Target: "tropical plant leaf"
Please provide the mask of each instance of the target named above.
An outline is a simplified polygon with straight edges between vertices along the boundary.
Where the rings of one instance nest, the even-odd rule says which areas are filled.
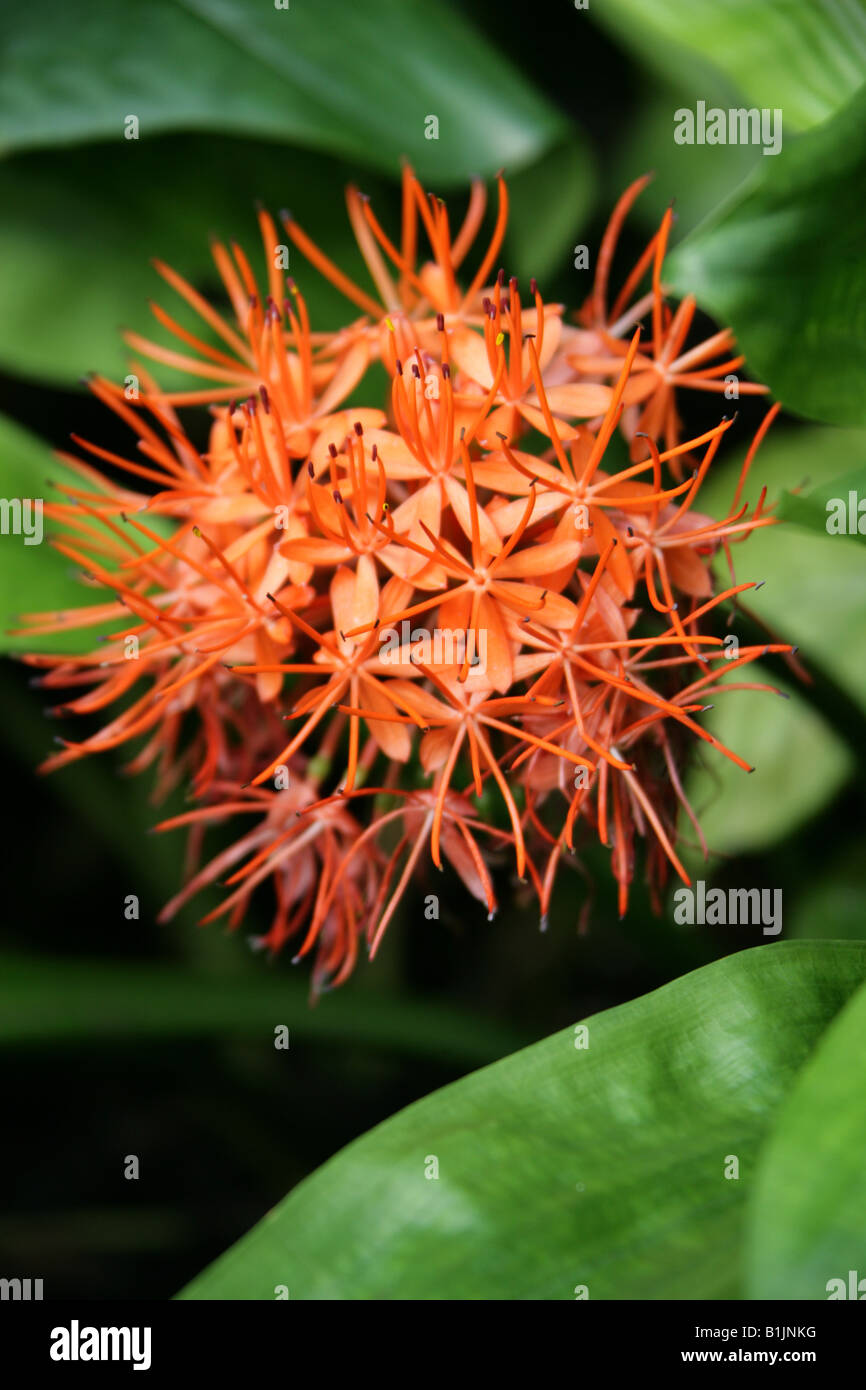
[[[779,680],[778,675],[756,662],[745,675],[741,669],[730,678],[767,683],[771,691],[733,691],[713,694],[714,709],[703,718],[701,725],[755,768],[751,775],[716,751],[700,748],[700,766],[693,767],[685,787],[711,853],[728,854],[760,851],[792,833],[830,801],[854,769],[854,757],[844,740],[805,701],[794,682]],[[684,812],[679,823],[684,836],[695,837]],[[699,863],[698,851],[692,849],[686,861],[693,868]],[[772,693],[774,689],[781,690],[786,699]]]
[[[666,265],[666,277],[676,290],[693,292],[702,306],[733,327],[752,374],[764,381],[794,414],[838,424],[855,425],[866,423],[866,396],[861,388],[866,370],[866,261],[861,254],[866,234],[866,202],[861,195],[866,172],[866,88],[824,125],[790,140],[776,157],[765,158],[739,191],[677,247]]]
[[[741,91],[751,105],[783,109],[785,122],[799,130],[823,121],[848,100],[866,79],[866,4],[861,0],[813,0],[805,4],[799,0],[727,0],[723,6],[715,0],[654,0],[650,6],[640,0],[604,0],[591,6],[591,14],[637,53],[641,60],[676,79],[688,68],[696,91],[704,95],[703,72],[716,69]]]
[[[352,174],[348,167],[305,151],[256,142],[201,136],[175,136],[128,145],[73,148],[63,153],[39,151],[0,162],[0,200],[5,208],[0,234],[0,334],[0,362],[16,374],[76,383],[87,370],[122,377],[132,354],[122,339],[122,328],[132,328],[165,344],[172,340],[147,310],[153,299],[186,327],[207,338],[209,333],[155,271],[151,258],[161,258],[222,306],[225,294],[211,255],[208,236],[238,240],[257,275],[263,272],[263,255],[253,202],[259,198],[274,213],[288,206],[328,254],[366,287],[370,282],[350,230],[341,190]],[[288,266],[306,296],[315,329],[332,329],[356,315],[356,310],[291,247]],[[188,378],[162,367],[154,374],[168,386],[181,390]],[[375,178],[365,190],[379,198],[386,186]]]
[[[544,293],[543,277],[556,275],[564,269],[571,271],[574,258],[573,245],[582,241],[584,227],[592,207],[595,191],[595,172],[586,144],[576,130],[571,132],[567,140],[549,151],[536,163],[525,168],[509,180],[510,212],[506,245],[509,255],[509,262],[520,277],[537,277]],[[579,300],[583,295],[578,287],[575,297]]]
[[[866,1298],[866,1169],[862,1158],[866,1149],[866,1109],[863,1102],[863,1079],[866,1072],[866,989],[860,988],[828,1029],[804,1067],[780,1110],[774,1130],[760,1156],[750,1200],[747,1246],[747,1291],[751,1298],[825,1300],[831,1293],[836,1297]],[[827,1287],[831,1280],[842,1280],[842,1287]],[[852,1293],[849,1272],[855,1271]]]
[[[859,547],[836,535],[812,534],[786,523],[756,530],[734,552],[737,580],[765,581],[761,590],[743,596],[744,606],[770,627],[778,640],[798,645],[804,664],[817,663],[863,707],[864,701],[863,671],[866,666],[866,570]],[[863,459],[866,437],[863,431],[810,428],[795,430],[774,427],[756,456],[742,499],[753,507],[765,485],[769,504],[794,487],[825,488],[835,478],[850,471]],[[728,468],[720,460],[700,494],[700,507],[715,516],[725,516],[733,495],[740,457],[732,454]],[[776,719],[779,702],[765,696],[767,718]],[[721,556],[717,562],[718,577],[727,581],[728,569]],[[751,702],[759,718],[759,699]],[[738,631],[735,618],[730,631]]]
[[[348,1147],[312,1176],[180,1295],[188,1299],[272,1299],[282,1286],[292,1299],[572,1299],[583,1285],[592,1299],[730,1298],[740,1296],[740,1261],[744,1208],[758,1148],[799,1068],[834,1015],[866,974],[866,944],[779,943],[739,953],[680,978],[651,994],[588,1019],[585,1033],[569,1028],[411,1105]],[[724,1177],[732,1156],[739,1162],[739,1180]]]
[[[778,516],[821,535],[846,536],[866,544],[866,468],[862,467],[804,494],[785,493],[780,500]]]
[[[629,218],[654,233],[668,205],[673,205],[677,238],[681,239],[719,206],[763,159],[758,146],[731,144],[716,147],[709,154],[705,145],[678,144],[673,140],[674,112],[694,104],[694,75],[688,68],[671,81],[648,83],[640,104],[640,119],[629,122],[623,131],[620,146],[605,167],[604,202],[612,207],[624,188],[636,178],[652,170],[653,179],[634,205]],[[727,106],[732,99],[724,84],[708,83],[700,89],[709,106]]]
[[[498,1057],[518,1040],[515,1032],[491,1021],[409,998],[384,997],[352,989],[342,992],[339,999],[310,1010],[308,981],[300,977],[287,979],[283,970],[266,977],[259,966],[246,972],[223,960],[223,973],[210,973],[179,965],[43,958],[4,954],[0,959],[0,1046],[51,1046],[109,1038],[258,1037],[273,1047],[275,1025],[286,1025],[293,1037],[389,1048],[409,1055],[476,1064]]]
[[[57,635],[41,640],[9,634],[21,610],[32,612],[81,606],[93,600],[75,576],[74,566],[50,546],[51,523],[37,507],[59,496],[54,485],[59,482],[80,484],[80,479],[57,461],[43,442],[0,415],[0,489],[6,506],[31,504],[21,512],[22,526],[29,517],[30,537],[12,530],[17,513],[9,512],[8,532],[0,536],[0,651],[31,650],[85,650],[93,638],[87,631]]]
[[[393,175],[402,155],[414,161],[420,174],[442,184],[531,162],[563,132],[564,118],[445,0],[319,0],[278,8],[248,0],[150,0],[146,6],[120,7],[111,0],[89,0],[86,6],[56,6],[49,25],[38,9],[21,5],[4,16],[5,78],[0,104],[0,145],[6,151],[124,138],[129,116],[137,117],[141,142],[166,131],[210,131],[290,142],[341,155]],[[438,118],[437,138],[430,138],[429,116]],[[128,142],[130,162],[138,151]]]

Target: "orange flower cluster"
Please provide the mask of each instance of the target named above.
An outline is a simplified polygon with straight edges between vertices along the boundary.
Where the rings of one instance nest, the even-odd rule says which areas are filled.
[[[174,347],[127,335],[136,354],[204,381],[202,390],[167,391],[134,362],[136,390],[94,378],[91,388],[137,435],[134,460],[77,438],[80,484],[45,509],[64,529],[56,545],[106,597],[93,607],[26,616],[30,633],[107,628],[89,655],[28,655],[46,689],[83,688],[54,713],[110,716],[87,738],[62,742],[48,769],[143,739],[130,768],[156,767],[159,796],[189,778],[196,806],[159,826],[191,830],[190,878],[163,916],[216,880],[230,889],[216,916],[238,925],[258,884],[270,879],[277,908],[262,945],[274,951],[295,937],[298,958],[315,951],[314,988],[341,983],[352,969],[362,937],[373,955],[413,873],[426,858],[452,868],[490,915],[497,909],[492,866],[508,858],[535,890],[544,922],[560,861],[588,833],[609,847],[623,913],[635,870],[635,836],[647,840],[646,869],[657,898],[671,869],[689,882],[674,845],[680,805],[698,828],[683,791],[680,764],[691,735],[748,770],[698,719],[722,676],[779,647],[743,647],[733,661],[711,628],[717,607],[752,585],[714,590],[709,560],[773,518],[739,500],[755,448],[775,412],[768,412],[744,466],[729,513],[718,522],[696,510],[697,495],[732,420],[723,418],[696,438],[682,441],[674,393],[681,388],[719,392],[740,363],[727,330],[685,349],[696,305],[688,298],[669,308],[660,275],[671,221],[668,213],[609,308],[608,280],[620,227],[644,179],[620,199],[601,248],[593,290],[576,321],[496,268],[507,222],[507,188],[500,177],[495,227],[470,281],[457,277],[485,222],[486,188],[477,181],[456,236],[442,200],[426,194],[405,168],[399,245],[384,231],[367,200],[350,188],[347,209],[376,293],[350,282],[286,212],[285,235],[354,304],[359,316],[335,334],[313,331],[301,291],[283,272],[288,244],[266,210],[258,213],[268,273],[265,293],[239,246],[213,246],[234,322],[162,263],[157,270],[202,321],[195,333],[155,306]],[[346,404],[374,363],[391,378],[387,409]],[[206,828],[234,820],[254,827],[200,868]],[[182,426],[177,408],[205,403],[212,417],[206,452],[198,451]],[[123,484],[105,477],[102,464],[122,470]]]

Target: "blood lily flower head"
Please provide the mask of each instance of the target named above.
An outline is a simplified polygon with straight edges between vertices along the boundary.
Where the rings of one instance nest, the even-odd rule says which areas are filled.
[[[484,242],[486,189],[477,181],[456,233],[444,201],[424,193],[409,166],[403,169],[401,235],[392,240],[358,190],[348,190],[349,217],[373,283],[360,288],[322,253],[294,217],[282,215],[290,240],[360,313],[334,333],[317,329],[298,285],[281,272],[276,222],[258,211],[266,272],[259,278],[239,246],[213,245],[230,317],[162,263],[158,273],[200,318],[200,335],[155,305],[172,347],[128,334],[136,356],[202,381],[195,391],[163,384],[136,362],[136,396],[100,377],[91,391],[133,431],[129,458],[77,437],[66,461],[81,479],[45,509],[59,530],[54,542],[99,597],[73,610],[23,615],[40,687],[65,694],[51,712],[88,718],[82,738],[63,737],[46,770],[98,753],[134,747],[131,772],[155,766],[159,797],[186,784],[194,805],[159,824],[188,833],[187,880],[163,913],[166,921],[206,886],[221,883],[226,898],[208,917],[239,927],[257,896],[271,895],[271,925],[254,944],[314,958],[314,990],[346,980],[364,944],[375,955],[412,882],[430,869],[448,870],[490,917],[497,911],[497,877],[525,880],[545,922],[559,873],[593,838],[608,849],[622,913],[641,862],[657,902],[671,873],[688,881],[677,840],[682,819],[703,839],[683,786],[689,747],[700,744],[747,772],[747,763],[708,731],[702,718],[717,689],[771,688],[742,678],[743,668],[784,643],[725,649],[723,618],[754,584],[733,578],[732,545],[776,521],[763,493],[744,501],[756,452],[779,407],[767,411],[721,520],[700,511],[702,485],[725,447],[735,417],[715,412],[696,436],[683,440],[674,397],[680,389],[700,389],[716,402],[724,377],[742,364],[727,330],[688,347],[696,306],[689,297],[670,307],[662,271],[672,220],[668,211],[611,305],[607,291],[620,228],[645,179],[622,195],[602,244],[592,292],[574,326],[563,309],[499,269],[509,198],[500,177],[494,226]],[[192,444],[177,411],[198,405],[211,413],[206,449]],[[96,644],[73,655],[45,650],[53,633],[97,630]],[[386,397],[351,405],[374,363],[390,377]],[[205,839],[228,826],[228,836],[204,859]]]
[[[627,350],[625,339],[636,323],[649,313],[651,333],[646,350],[636,356],[623,397],[623,427],[634,460],[650,457],[648,439],[662,441],[669,452],[679,444],[680,422],[676,406],[676,391],[685,389],[728,394],[734,381],[737,395],[766,394],[766,386],[741,380],[735,375],[746,361],[741,354],[728,355],[734,348],[734,336],[728,328],[715,333],[701,343],[685,348],[697,308],[694,296],[686,295],[674,311],[667,302],[661,272],[673,222],[673,207],[666,209],[660,225],[626,279],[612,307],[608,309],[608,282],[619,235],[628,212],[651,178],[643,175],[625,190],[609,222],[597,262],[594,287],[577,318],[587,328],[567,360],[582,373],[605,379],[618,375]],[[645,294],[634,300],[635,292],[648,275],[651,285]],[[673,466],[675,476],[682,477],[679,462]]]
[[[351,185],[345,195],[351,225],[378,299],[356,284],[318,248],[290,212],[280,214],[289,237],[316,269],[366,315],[360,324],[349,325],[343,334],[335,335],[334,344],[355,340],[360,331],[385,358],[394,351],[407,357],[416,344],[426,347],[435,333],[439,314],[450,324],[481,321],[483,291],[502,247],[508,216],[508,190],[502,174],[497,179],[498,209],[493,233],[470,280],[462,286],[457,276],[481,229],[487,204],[487,191],[482,179],[473,180],[468,208],[459,230],[453,235],[446,203],[431,193],[425,193],[409,163],[404,163],[402,175],[402,207],[399,246],[382,228],[369,200]],[[426,239],[429,253],[423,260],[420,245]]]

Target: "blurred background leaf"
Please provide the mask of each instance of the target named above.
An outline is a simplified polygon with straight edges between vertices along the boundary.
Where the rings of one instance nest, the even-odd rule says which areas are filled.
[[[677,144],[673,139],[673,112],[694,103],[693,87],[683,74],[656,83],[642,77],[641,118],[630,123],[606,171],[605,202],[611,207],[625,186],[642,174],[652,171],[653,180],[635,203],[632,216],[646,231],[647,239],[655,231],[668,205],[673,204],[676,236],[681,239],[733,192],[763,160],[759,146],[734,144],[714,147],[708,155],[707,146]],[[700,93],[709,105],[727,107],[734,97],[718,74],[710,74]]]
[[[0,273],[0,362],[21,374],[77,383],[86,370],[122,377],[130,357],[120,331],[131,326],[165,343],[169,338],[147,312],[148,300],[156,300],[187,326],[196,321],[153,268],[150,258],[158,256],[215,298],[224,294],[209,248],[208,235],[239,240],[260,272],[263,256],[253,203],[258,197],[274,212],[289,205],[349,273],[366,276],[346,216],[341,187],[350,177],[349,167],[300,149],[232,139],[186,135],[30,154],[0,163],[0,196],[7,210],[0,232],[0,258],[16,274]],[[291,248],[290,269],[297,274],[317,324],[332,328],[346,318],[346,301]],[[164,374],[179,386],[184,379],[173,372]],[[374,180],[368,191],[382,190],[381,180]]]
[[[516,168],[535,157],[563,132],[563,117],[459,12],[442,0],[365,0],[363,7],[338,0],[299,1],[285,10],[244,0],[152,0],[131,8],[118,7],[112,0],[87,0],[87,4],[53,6],[50,24],[41,10],[24,6],[5,16],[3,42],[7,71],[0,108],[0,142],[6,151],[123,137],[127,116],[137,116],[142,139],[168,131],[208,131],[262,137],[309,146],[391,173],[406,155],[425,179],[455,184],[477,173],[489,175],[505,162]],[[439,140],[425,139],[425,121],[431,113],[439,118]]]
[[[518,276],[538,278],[542,294],[547,297],[543,278],[565,268],[570,272],[574,261],[573,242],[581,236],[594,200],[596,178],[590,153],[577,131],[572,131],[565,142],[548,151],[540,160],[509,179],[510,212],[506,244],[510,263]]]
[[[855,757],[828,709],[822,707],[810,685],[780,674],[777,657],[772,668],[763,663],[730,678],[760,681],[783,691],[787,700],[766,692],[734,691],[714,697],[715,707],[704,719],[704,726],[756,768],[750,775],[713,750],[701,749],[687,781],[687,792],[711,850],[725,856],[769,846],[795,831],[828,804],[855,770]],[[857,548],[826,534],[812,534],[786,523],[753,531],[742,548],[733,546],[737,580],[764,581],[760,590],[743,594],[743,610],[735,609],[728,630],[743,643],[761,641],[762,631],[740,620],[741,610],[760,620],[767,640],[796,644],[807,674],[812,666],[828,673],[855,702],[863,703],[862,671],[866,665],[866,575]],[[859,431],[812,427],[796,430],[774,427],[758,452],[742,497],[754,506],[764,486],[771,504],[808,477],[812,485],[836,476],[865,450],[866,434]],[[701,492],[699,505],[715,516],[728,511],[742,460],[741,450],[712,472]],[[696,872],[702,860],[694,847],[686,857]],[[729,574],[723,557],[715,563],[720,581]],[[680,822],[683,834],[694,841],[693,831],[684,815]]]
[[[373,0],[362,8],[336,0],[278,10],[239,0],[151,0],[127,13],[108,0],[90,0],[86,6],[61,6],[48,24],[26,8],[8,17],[3,38],[8,79],[0,96],[0,200],[8,211],[0,232],[0,260],[16,274],[0,274],[0,363],[21,375],[75,383],[86,369],[118,375],[129,357],[120,339],[120,326],[140,327],[146,302],[163,288],[147,260],[158,255],[208,293],[221,292],[205,239],[209,231],[248,246],[257,239],[252,203],[259,198],[275,212],[286,205],[348,274],[367,277],[342,207],[342,186],[363,176],[365,191],[388,197],[405,156],[437,191],[492,174],[504,164],[515,178],[514,256],[527,273],[542,273],[555,255],[559,232],[584,214],[592,194],[591,170],[583,138],[562,113],[446,0]],[[335,327],[346,314],[346,302],[292,251],[317,328]],[[526,252],[529,228],[540,243],[536,272]],[[138,118],[140,139],[124,138],[127,117]],[[424,126],[431,115],[438,120],[438,138],[427,139]]]
[[[866,940],[866,886],[864,882],[862,854],[858,838],[852,842],[842,845],[841,849],[830,849],[823,859],[821,874],[812,873],[795,898],[793,911],[786,926],[788,936],[802,939],[835,937]]]
[[[83,582],[83,572],[72,560],[58,553],[50,541],[63,529],[42,511],[41,542],[27,545],[23,535],[11,533],[0,536],[0,594],[21,604],[21,612],[0,614],[0,652],[83,652],[93,649],[97,632],[106,634],[125,626],[124,620],[40,636],[16,631],[23,626],[22,615],[80,608],[103,603],[105,592]],[[0,490],[5,498],[45,503],[68,502],[68,496],[60,490],[62,486],[82,488],[83,478],[58,458],[41,439],[0,414]],[[151,517],[151,528],[161,533],[171,526],[163,517]],[[103,529],[99,521],[91,522],[97,530]]]
[[[866,539],[866,467],[861,466],[812,490],[808,488],[804,494],[785,493],[780,500],[778,514],[783,519],[822,535],[847,536],[863,544]],[[861,500],[865,511],[860,511]]]
[[[0,536],[0,591],[5,603],[17,602],[28,612],[77,607],[98,599],[81,586],[73,562],[58,554],[48,542],[52,522],[43,515],[43,538],[40,544],[25,544],[25,536],[10,533]],[[4,497],[10,499],[59,500],[59,495],[51,484],[59,482],[80,485],[80,478],[54,458],[44,442],[0,415],[0,488]],[[18,613],[0,612],[0,651],[32,650],[40,644],[24,636],[12,636],[8,629],[18,624]],[[43,650],[83,650],[87,639],[78,632],[42,639]]]
[[[863,672],[866,667],[866,571],[859,546],[850,544],[845,537],[807,532],[785,523],[756,530],[742,546],[733,546],[737,580],[765,581],[758,593],[743,595],[743,606],[771,628],[779,640],[798,645],[807,669],[811,660],[823,668],[866,710]],[[771,503],[796,486],[823,487],[858,464],[866,452],[866,431],[810,427],[792,431],[776,424],[759,449],[741,499],[754,506],[764,485]],[[732,452],[724,467],[712,472],[700,494],[700,505],[715,515],[723,515],[730,506],[742,453]],[[774,720],[781,711],[771,698],[767,716]],[[723,558],[715,562],[719,576],[728,574]],[[736,618],[730,630],[737,632]]]
[[[706,85],[718,70],[749,105],[765,108],[783,108],[786,127],[801,130],[824,120],[848,100],[866,80],[866,3],[862,0],[761,0],[760,5],[748,0],[658,0],[593,0],[591,14],[661,73],[678,78],[687,70],[694,85],[695,98],[707,99]],[[742,105],[736,100],[719,104]]]
[[[287,1285],[291,1299],[469,1299],[574,1299],[576,1285],[587,1285],[590,1299],[737,1298],[741,1293],[743,1210],[758,1149],[800,1065],[866,972],[866,945],[838,943],[781,943],[737,954],[675,981],[650,995],[589,1019],[584,1048],[571,1028],[425,1098],[337,1155],[183,1292],[186,1299],[273,1299],[275,1286]],[[724,1176],[732,1153],[740,1163],[738,1181]],[[438,1164],[435,1178],[424,1175],[433,1158]]]
[[[109,961],[76,962],[5,955],[0,978],[0,1046],[32,1044],[51,1048],[79,1039],[215,1037],[226,1041],[242,1035],[274,1043],[273,1017],[289,1028],[292,1036],[390,1048],[475,1065],[497,1058],[519,1041],[515,1031],[453,1009],[431,1007],[408,998],[333,1000],[311,1010],[306,979],[264,975],[258,969],[238,976],[236,969],[216,975],[167,966],[140,965],[135,971]]]
[[[845,742],[803,699],[795,684],[755,663],[744,678],[741,670],[730,677],[762,682],[782,690],[789,698],[784,700],[770,692],[735,691],[713,694],[714,710],[703,719],[701,725],[755,768],[751,775],[714,750],[700,750],[687,781],[687,793],[712,854],[731,855],[772,845],[813,817],[837,792],[854,769],[855,759]],[[693,842],[694,832],[684,814],[680,822],[683,835]],[[700,858],[694,847],[687,862],[698,873]]]
[[[0,272],[0,363],[24,375],[74,383],[92,369],[118,378],[127,368],[130,356],[120,331],[128,326],[167,344],[171,336],[147,313],[148,300],[156,300],[181,322],[201,333],[201,324],[157,274],[150,258],[159,257],[219,302],[225,295],[210,253],[207,235],[240,242],[258,273],[264,264],[253,202],[260,200],[274,213],[287,206],[327,254],[366,289],[371,281],[353,237],[343,199],[343,186],[358,181],[358,168],[302,149],[235,139],[185,135],[22,156],[0,163],[0,198],[7,210],[0,231],[0,262],[15,267],[15,275]],[[544,276],[568,252],[593,197],[593,170],[578,132],[510,182],[511,220],[508,244],[519,274]],[[316,329],[336,328],[358,311],[295,250],[286,236],[290,271],[303,290]],[[396,211],[390,184],[369,172],[361,185],[380,210]],[[185,378],[163,369],[164,378],[180,388]],[[453,199],[455,223],[466,193]],[[51,327],[34,333],[34,323]]]

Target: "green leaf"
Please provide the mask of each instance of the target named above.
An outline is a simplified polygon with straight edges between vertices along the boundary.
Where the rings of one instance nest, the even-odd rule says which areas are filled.
[[[425,1098],[356,1141],[308,1179],[179,1296],[189,1299],[273,1299],[276,1286],[287,1285],[291,1299],[571,1299],[583,1284],[592,1299],[732,1298],[740,1295],[740,1256],[745,1203],[757,1151],[793,1078],[826,1026],[866,974],[866,945],[859,943],[782,943],[738,953],[587,1021],[586,1048],[575,1047],[583,1036],[570,1028]],[[723,1176],[729,1154],[739,1157],[739,1182]]]
[[[715,708],[701,720],[702,726],[755,768],[751,775],[714,750],[701,750],[701,766],[693,769],[687,781],[687,795],[699,821],[711,853],[731,854],[760,851],[794,832],[833,797],[854,769],[854,757],[844,742],[798,693],[795,685],[754,662],[745,673],[741,667],[730,679],[761,682],[783,691],[789,698],[783,700],[773,693],[736,690],[711,695]],[[681,833],[693,840],[694,832],[683,812],[681,819]],[[701,860],[694,849],[686,856],[693,869]]]
[[[575,298],[582,298],[580,273],[572,271],[574,258],[572,247],[582,241],[586,221],[592,206],[595,190],[595,174],[588,149],[578,131],[573,131],[565,143],[546,153],[540,161],[526,168],[509,180],[509,220],[507,238],[508,260],[519,277],[552,278],[565,269],[578,277]]]
[[[303,151],[268,144],[200,136],[179,136],[126,145],[73,148],[63,154],[36,152],[0,163],[0,201],[5,209],[0,232],[0,362],[18,374],[77,383],[86,370],[122,376],[131,357],[120,333],[125,326],[174,347],[178,346],[149,313],[148,300],[153,300],[203,337],[202,324],[156,273],[151,258],[160,257],[223,307],[226,297],[211,255],[208,236],[238,240],[259,278],[265,270],[254,202],[258,197],[274,213],[288,206],[323,249],[366,288],[370,283],[347,220],[342,189],[352,173],[348,167]],[[355,317],[357,310],[291,247],[289,267],[307,298],[314,329],[333,329]],[[155,367],[159,381],[181,390],[186,379],[174,370]],[[364,190],[380,196],[386,186],[377,179]]]
[[[715,709],[702,718],[702,724],[757,769],[750,776],[713,750],[700,749],[699,766],[693,767],[685,787],[711,851],[729,853],[766,848],[796,830],[830,801],[854,770],[854,758],[838,730],[806,703],[810,689],[793,678],[779,679],[780,659],[775,657],[772,670],[761,662],[731,678],[762,681],[788,694],[786,701],[770,693],[735,691],[714,697]],[[828,672],[854,699],[863,701],[862,671],[866,656],[866,575],[857,547],[844,544],[841,539],[784,524],[756,530],[734,552],[737,579],[764,581],[760,590],[743,595],[744,608],[772,630],[772,639],[796,644],[807,672],[814,664]],[[764,485],[771,503],[807,478],[824,492],[842,468],[861,456],[866,438],[862,432],[812,428],[772,431],[756,456],[743,496],[753,507]],[[699,508],[714,516],[723,516],[729,510],[743,454],[738,451],[726,462],[720,459],[700,493]],[[727,566],[721,557],[715,564],[719,585],[729,582]],[[728,631],[747,640],[735,613]],[[688,864],[697,870],[700,855],[694,850],[685,853]],[[695,837],[684,815],[680,822],[684,836]]]
[[[653,180],[637,200],[629,216],[629,224],[639,223],[650,232],[655,232],[668,205],[674,205],[676,235],[681,239],[720,204],[763,159],[759,147],[735,144],[716,147],[709,153],[706,146],[677,144],[672,138],[674,111],[694,103],[694,76],[688,69],[673,82],[654,83],[640,99],[640,118],[625,125],[620,146],[606,168],[604,199],[612,207],[624,188],[638,176],[653,170]],[[707,84],[700,90],[708,105],[727,106],[731,98],[723,86]],[[613,282],[619,286],[620,276]]]
[[[743,595],[744,605],[774,630],[776,639],[798,645],[806,668],[813,660],[866,708],[862,675],[866,662],[866,570],[859,548],[840,537],[808,533],[787,523],[754,531],[742,545],[734,548],[737,579],[766,581],[758,593]],[[764,485],[771,503],[784,492],[807,481],[810,486],[823,488],[840,474],[848,472],[865,457],[866,435],[861,431],[809,428],[794,431],[774,428],[757,453],[743,497],[753,508]],[[725,516],[735,489],[739,458],[731,458],[731,468],[715,464],[697,504],[712,515]],[[778,702],[766,696],[770,719],[779,715]],[[720,581],[727,571],[721,560],[716,564]]]
[[[11,150],[115,138],[134,160],[137,147],[123,137],[127,118],[137,116],[142,141],[171,130],[225,132],[311,146],[393,174],[405,154],[421,175],[445,183],[531,161],[561,134],[564,120],[459,13],[441,0],[296,0],[286,10],[252,0],[148,0],[148,5],[118,6],[114,0],[88,0],[87,6],[56,6],[48,24],[38,8],[22,5],[4,15],[5,76],[0,104],[0,147]],[[437,140],[424,135],[429,116],[439,119]],[[222,177],[231,186],[232,171],[226,168]]]
[[[862,0],[808,0],[763,0],[757,5],[754,0],[673,0],[605,0],[591,6],[591,13],[644,61],[676,79],[688,70],[696,93],[705,96],[705,71],[717,69],[743,93],[749,103],[764,108],[783,108],[785,123],[798,130],[823,121],[849,99],[866,79],[866,3]]]
[[[239,971],[223,959],[221,974],[179,966],[86,959],[55,959],[4,954],[0,959],[0,1047],[29,1045],[49,1047],[98,1039],[187,1037],[258,1038],[273,1047],[274,1023],[286,1024],[294,1037],[396,1049],[409,1055],[476,1064],[499,1056],[518,1041],[513,1031],[492,1021],[414,999],[379,996],[350,987],[310,1009],[308,980],[301,976],[287,978],[285,969]]]
[[[51,524],[43,512],[40,524],[36,505],[21,512],[22,524],[29,516],[31,537],[12,533],[13,518],[10,512],[9,533],[0,535],[0,651],[41,650],[51,651],[86,650],[93,641],[88,631],[57,635],[39,640],[10,634],[8,628],[17,624],[19,613],[82,606],[97,600],[92,591],[82,587],[76,577],[74,564],[56,552],[49,543]],[[81,485],[81,479],[57,461],[45,444],[4,417],[0,415],[0,491],[5,502],[41,504],[59,497],[52,484],[59,482]]]
[[[804,495],[788,493],[783,494],[778,511],[779,517],[822,535],[847,536],[866,544],[866,468],[860,467]],[[862,500],[865,505],[862,514],[859,507]]]
[[[265,268],[253,202],[260,199],[274,214],[288,206],[308,233],[351,279],[376,294],[352,233],[343,198],[344,185],[357,180],[357,168],[299,149],[228,138],[183,135],[130,144],[75,148],[63,153],[36,151],[0,162],[0,201],[5,209],[0,232],[0,362],[16,374],[77,383],[85,371],[96,370],[117,378],[126,371],[131,353],[120,336],[125,326],[172,347],[178,345],[150,314],[147,303],[153,299],[188,328],[208,339],[209,332],[159,276],[150,261],[160,257],[224,308],[226,298],[210,252],[209,235],[238,240],[258,277]],[[578,236],[593,188],[591,164],[579,133],[573,132],[567,144],[511,180],[511,249],[520,274],[543,276]],[[285,238],[290,270],[306,297],[314,330],[336,329],[359,313]],[[366,176],[362,185],[386,228],[399,229],[399,211],[392,187],[377,176]],[[175,389],[204,384],[157,365],[157,379]],[[459,226],[467,195],[464,190],[447,201],[454,225]],[[474,268],[479,253],[472,251],[466,265]],[[93,164],[98,163],[99,183],[94,186]]]
[[[866,235],[866,200],[861,196],[866,174],[866,89],[823,126],[787,141],[778,156],[767,158],[733,197],[674,251],[666,267],[666,279],[679,292],[693,291],[702,307],[733,327],[751,374],[765,382],[791,413],[848,426],[866,423],[866,260],[861,253]]]
[[[861,987],[834,1021],[807,1062],[779,1113],[776,1125],[760,1157],[751,1199],[747,1244],[747,1287],[750,1298],[823,1300],[829,1296],[828,1281],[841,1278],[845,1287],[841,1297],[863,1297],[860,1291],[849,1292],[849,1271],[856,1271],[854,1283],[866,1276],[866,1169],[863,1158],[866,1147],[866,1108],[863,1103],[863,1077],[866,1070],[866,989]]]
[[[82,487],[82,477],[60,461],[43,441],[0,414],[0,495],[15,508],[9,512],[6,534],[0,534],[0,651],[82,652],[94,649],[94,633],[104,633],[125,625],[124,620],[42,636],[12,634],[9,629],[20,625],[20,614],[100,605],[109,597],[108,591],[85,586],[81,581],[82,570],[52,547],[52,537],[72,537],[44,514],[45,504],[65,500],[60,484]],[[171,523],[157,516],[150,523],[159,533],[171,530]],[[15,503],[21,503],[21,530],[16,532],[19,514]],[[102,529],[100,521],[93,520],[94,529]]]

